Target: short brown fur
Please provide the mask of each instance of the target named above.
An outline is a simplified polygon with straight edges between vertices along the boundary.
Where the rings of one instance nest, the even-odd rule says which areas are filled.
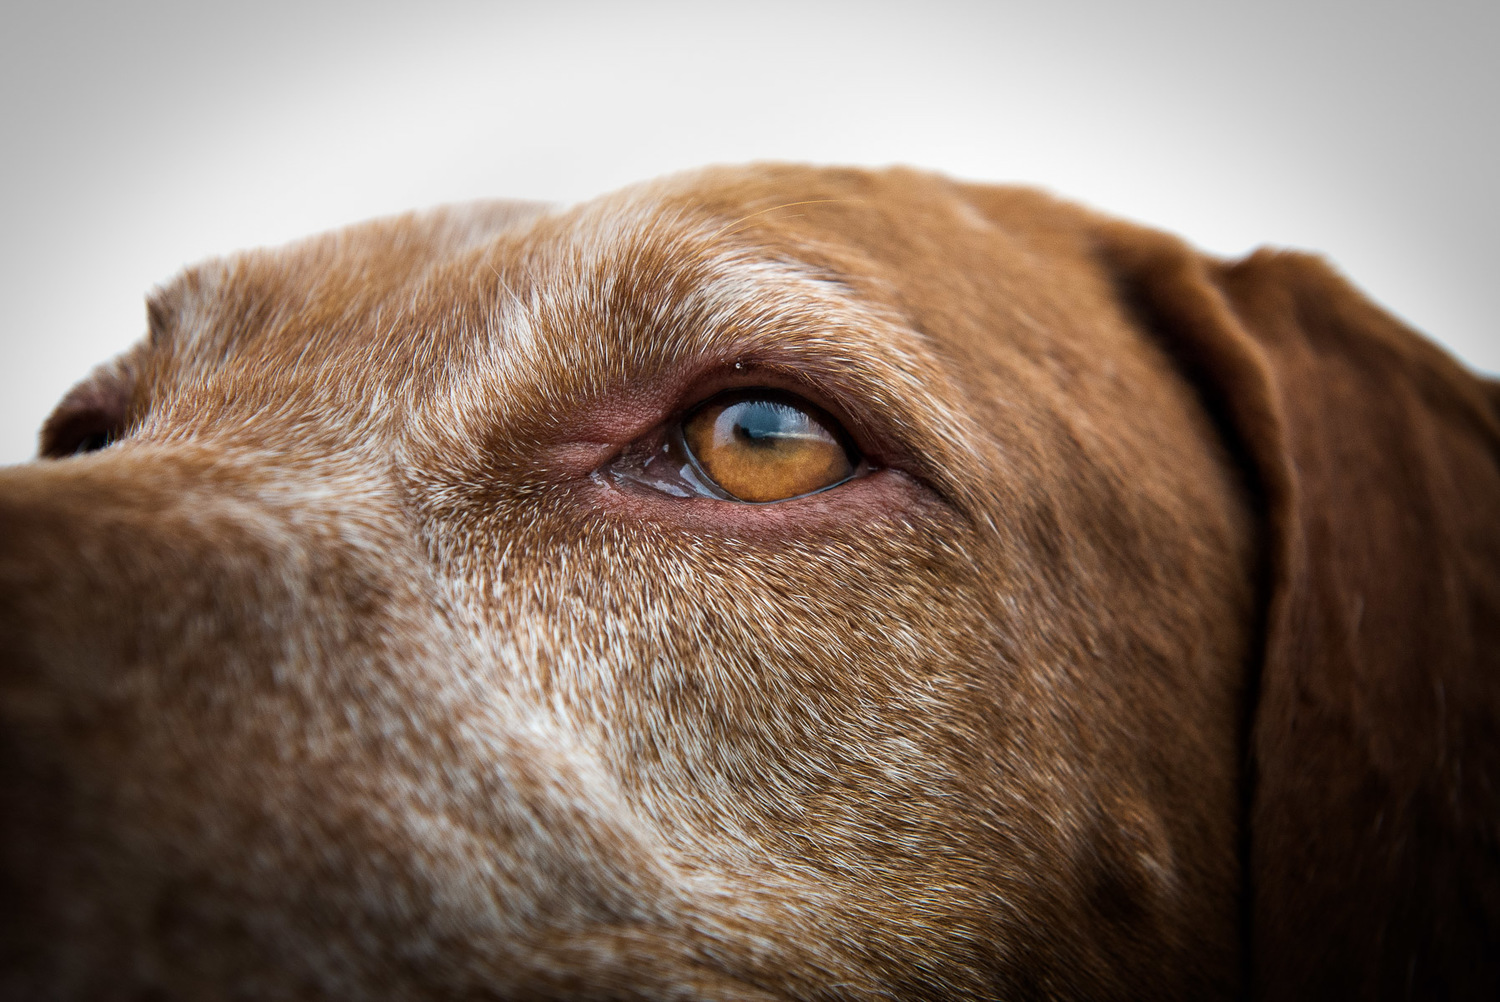
[[[1033,192],[959,184],[927,174],[762,166],[684,174],[567,210],[498,202],[401,217],[199,266],[153,297],[148,341],[66,399],[43,432],[43,454],[62,456],[106,425],[110,447],[0,472],[0,852],[0,995],[51,998],[705,999],[1495,997],[1500,991],[1495,723],[1500,719],[1500,429],[1493,390],[1366,301],[1315,258],[1265,252],[1233,265]],[[766,507],[657,495],[599,474],[632,441],[718,389],[749,384],[803,394],[841,419],[879,471],[828,492]]]

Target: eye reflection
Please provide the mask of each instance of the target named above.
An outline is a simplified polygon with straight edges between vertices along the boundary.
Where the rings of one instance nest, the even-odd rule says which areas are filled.
[[[639,484],[676,497],[706,496],[752,503],[768,503],[791,499],[834,487],[864,472],[866,468],[847,434],[832,417],[810,403],[788,393],[766,389],[746,389],[721,394],[704,402],[667,430],[661,441],[648,453],[627,454],[612,464],[609,473],[616,480]]]
[[[735,499],[761,503],[782,500],[818,491],[847,480],[854,472],[855,459],[840,437],[832,420],[802,400],[759,394],[715,398],[701,406],[682,423],[683,436],[691,456],[704,474]]]

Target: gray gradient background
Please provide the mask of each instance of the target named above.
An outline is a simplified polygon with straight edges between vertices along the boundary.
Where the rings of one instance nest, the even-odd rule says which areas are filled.
[[[1482,370],[1498,371],[1500,167],[1500,3],[1358,3],[781,3],[319,4],[9,3],[0,14],[3,254],[0,336],[0,463],[27,459],[44,413],[68,386],[143,330],[142,293],[194,260],[416,206],[493,195],[575,201],[638,179],[704,163],[768,158],[929,166],[972,179],[1025,181],[1182,234],[1209,250],[1234,255],[1264,243],[1320,249],[1378,300]]]

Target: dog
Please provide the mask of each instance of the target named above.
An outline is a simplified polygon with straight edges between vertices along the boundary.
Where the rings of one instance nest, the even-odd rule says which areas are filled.
[[[40,461],[0,472],[0,828],[3,839],[1,995],[42,999],[1500,999],[1500,391],[1381,311],[1316,256],[1263,250],[1234,263],[1034,191],[962,183],[926,173],[761,165],[678,175],[568,209],[501,201],[410,214],[197,266],[150,296],[147,339],[68,394],[42,429]]]

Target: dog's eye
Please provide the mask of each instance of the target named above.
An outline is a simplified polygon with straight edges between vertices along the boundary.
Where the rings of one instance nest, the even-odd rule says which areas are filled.
[[[125,435],[135,380],[130,365],[123,360],[118,360],[98,370],[68,392],[43,424],[39,440],[41,458],[59,459],[105,449]]]
[[[62,458],[98,451],[107,447],[119,438],[119,421],[114,415],[98,409],[85,408],[75,411],[66,408],[53,415],[43,430],[40,454],[45,458]]]
[[[852,441],[836,420],[812,403],[782,391],[756,388],[728,391],[703,402],[653,440],[655,445],[625,453],[603,470],[618,483],[638,484],[677,497],[703,496],[757,504],[789,500],[831,488],[870,471]]]
[[[720,395],[699,406],[682,421],[682,434],[688,453],[702,473],[735,500],[762,503],[783,500],[819,491],[844,482],[854,474],[858,458],[831,417],[805,401],[788,395],[759,390]]]

